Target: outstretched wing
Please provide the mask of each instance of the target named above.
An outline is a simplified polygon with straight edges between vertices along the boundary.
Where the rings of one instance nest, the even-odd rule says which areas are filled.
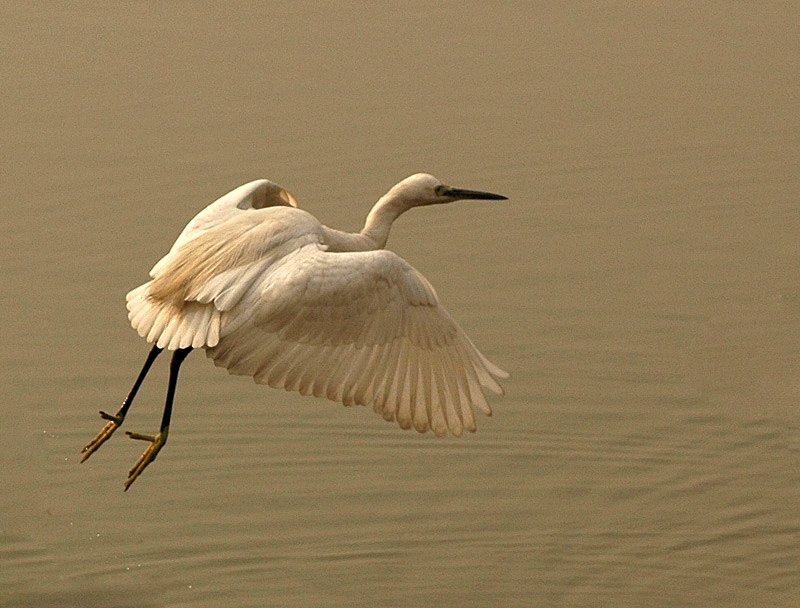
[[[388,420],[396,420],[400,426],[443,435],[449,430],[456,435],[475,430],[474,407],[488,415],[492,413],[483,391],[503,392],[496,379],[509,375],[486,359],[440,304],[432,285],[417,271],[393,252],[383,250],[363,252],[330,253],[314,242],[297,249],[271,266],[254,287],[223,317],[218,344],[207,348],[208,356],[234,374],[251,375],[258,382],[344,403],[370,406]]]
[[[155,277],[171,260],[176,251],[187,242],[208,231],[240,215],[249,210],[278,206],[285,206],[298,207],[297,201],[289,192],[277,184],[266,179],[259,179],[240,186],[216,200],[201,211],[188,223],[175,242],[167,255],[158,262],[150,272],[150,277]]]

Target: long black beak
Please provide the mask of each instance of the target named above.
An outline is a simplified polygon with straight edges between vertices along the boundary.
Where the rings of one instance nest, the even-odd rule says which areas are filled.
[[[458,199],[483,200],[507,200],[507,197],[502,195],[486,192],[451,187],[446,191],[446,195]]]

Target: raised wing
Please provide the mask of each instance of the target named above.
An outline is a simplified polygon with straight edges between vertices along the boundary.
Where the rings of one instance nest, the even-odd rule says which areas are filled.
[[[242,310],[240,302],[245,295],[256,290],[272,266],[304,245],[320,242],[320,223],[307,212],[289,207],[268,207],[235,214],[223,222],[198,232],[190,239],[178,244],[152,271],[153,279],[129,292],[126,297],[129,318],[134,329],[149,342],[171,350],[190,346],[194,348],[214,346],[219,341],[224,313]]]
[[[370,406],[387,420],[396,420],[402,428],[430,429],[441,436],[449,430],[456,435],[475,430],[473,406],[490,416],[491,410],[482,389],[503,393],[496,379],[509,376],[485,358],[441,305],[432,286],[421,274],[394,253],[385,250],[329,254],[317,243],[309,243],[273,264],[258,283],[258,288],[243,295],[239,304],[224,315],[217,345],[206,349],[209,357],[232,373],[252,376],[258,382],[344,403]]]
[[[165,266],[170,263],[171,257],[180,247],[190,240],[236,217],[249,210],[278,206],[285,206],[298,207],[297,201],[289,192],[277,184],[266,179],[259,179],[240,186],[210,204],[199,213],[188,223],[175,242],[167,255],[154,266],[150,273],[153,278]]]

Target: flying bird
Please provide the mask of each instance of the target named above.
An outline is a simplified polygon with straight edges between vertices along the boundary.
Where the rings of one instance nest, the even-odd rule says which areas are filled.
[[[162,350],[173,351],[161,427],[156,435],[128,432],[129,437],[150,442],[125,481],[125,491],[157,456],[167,440],[180,365],[193,349],[203,348],[214,363],[233,374],[251,376],[259,383],[351,405],[365,405],[404,429],[460,436],[464,430],[476,431],[473,409],[492,415],[484,391],[504,394],[498,380],[509,375],[482,355],[441,304],[430,282],[399,256],[385,249],[392,222],[410,208],[465,200],[506,200],[502,195],[447,186],[432,175],[419,173],[402,180],[376,202],[359,234],[331,229],[303,210],[289,192],[267,179],[248,182],[220,198],[193,217],[164,257],[150,270],[150,280],[126,294],[129,321],[140,336],[153,345],[135,382],[116,414],[99,413],[108,423],[83,450],[82,463],[106,441],[123,422],[148,371]]]

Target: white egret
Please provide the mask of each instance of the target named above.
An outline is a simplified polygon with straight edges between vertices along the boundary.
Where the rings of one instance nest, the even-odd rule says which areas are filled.
[[[345,233],[325,226],[298,206],[292,194],[264,178],[245,184],[212,203],[191,220],[167,254],[149,271],[152,279],[127,294],[128,317],[137,333],[153,345],[133,387],[116,414],[100,413],[107,423],[95,439],[83,448],[83,462],[120,427],[149,369],[163,349],[174,351],[160,431],[153,436],[127,432],[130,437],[151,442],[127,476],[126,490],[155,457],[166,442],[180,365],[192,349],[203,348],[214,363],[234,374],[252,376],[257,382],[352,405],[366,405],[404,429],[431,430],[438,436],[476,430],[473,408],[492,415],[483,390],[504,393],[497,380],[509,375],[484,357],[441,305],[431,284],[402,258],[384,249],[393,220],[413,207],[471,199],[506,200],[502,195],[450,187],[428,174],[414,174],[396,185],[373,206],[360,233]]]

